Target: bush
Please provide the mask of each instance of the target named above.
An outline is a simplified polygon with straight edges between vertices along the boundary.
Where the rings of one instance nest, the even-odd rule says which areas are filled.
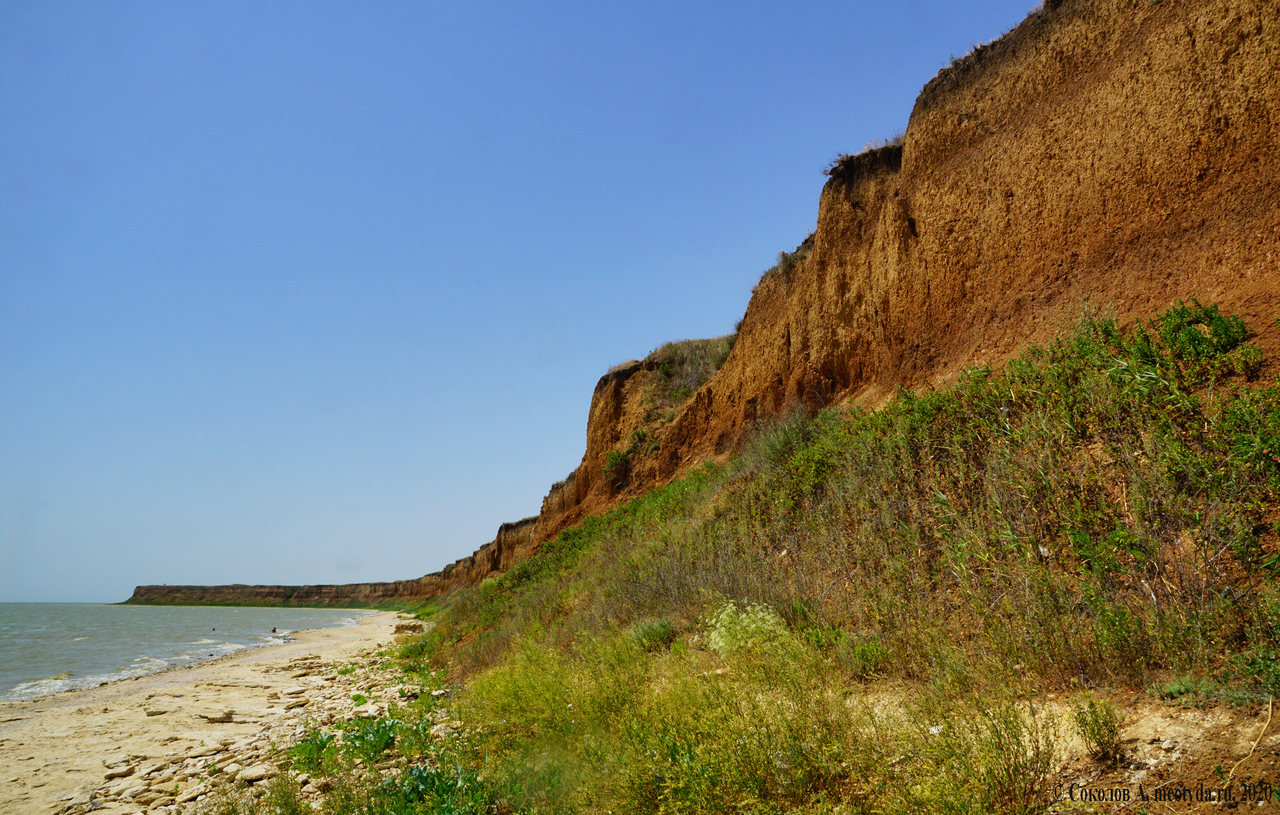
[[[612,475],[616,479],[625,479],[630,467],[630,450],[624,450],[622,451],[610,451],[606,453],[606,461],[601,471],[608,475]]]
[[[1091,755],[1101,761],[1114,761],[1122,757],[1122,750],[1120,736],[1123,718],[1108,700],[1098,700],[1088,693],[1084,699],[1076,702],[1072,708],[1072,719],[1078,733],[1089,748]]]

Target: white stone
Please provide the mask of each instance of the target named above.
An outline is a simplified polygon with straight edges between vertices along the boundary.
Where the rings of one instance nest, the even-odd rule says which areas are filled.
[[[127,765],[118,766],[113,769],[108,770],[104,777],[107,780],[127,777],[133,775],[136,769],[134,765],[126,764]]]
[[[263,764],[259,764],[251,767],[240,772],[238,776],[238,780],[248,783],[253,783],[264,780],[275,775],[269,766]]]
[[[202,785],[197,785],[180,793],[176,798],[176,803],[186,803],[194,800],[208,791],[208,789]]]

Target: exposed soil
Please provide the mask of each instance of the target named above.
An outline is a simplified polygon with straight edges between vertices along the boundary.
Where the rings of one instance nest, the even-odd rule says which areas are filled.
[[[1272,711],[1266,703],[1240,707],[1217,705],[1202,708],[1163,703],[1140,694],[1136,697],[1113,697],[1112,702],[1127,714],[1123,726],[1124,756],[1116,761],[1101,762],[1090,757],[1078,736],[1067,742],[1068,761],[1057,779],[1059,798],[1063,810],[1102,811],[1194,812],[1245,807],[1251,810],[1275,811],[1277,800],[1271,793],[1280,791],[1280,711]]]

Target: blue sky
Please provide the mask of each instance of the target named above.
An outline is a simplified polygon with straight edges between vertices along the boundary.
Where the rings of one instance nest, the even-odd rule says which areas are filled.
[[[0,601],[120,601],[144,583],[337,583],[418,577],[475,550],[504,522],[535,514],[547,489],[580,462],[591,388],[609,367],[672,340],[731,332],[762,270],[812,231],[826,163],[904,128],[918,90],[951,59],[1009,30],[1031,11],[1031,1],[862,3],[456,2],[446,3],[0,3]]]

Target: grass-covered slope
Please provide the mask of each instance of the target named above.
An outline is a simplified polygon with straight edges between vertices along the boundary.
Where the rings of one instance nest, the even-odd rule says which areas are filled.
[[[1108,321],[1087,321],[1075,335],[1047,348],[1034,348],[1001,371],[973,370],[953,389],[901,397],[878,413],[828,411],[810,419],[797,413],[765,430],[733,465],[704,469],[562,534],[536,557],[470,591],[459,592],[440,615],[438,653],[469,673],[504,656],[514,640],[532,638],[558,643],[663,618],[682,635],[698,630],[707,613],[724,602],[767,604],[813,644],[850,657],[852,670],[915,678],[933,673],[950,660],[992,659],[1025,668],[1053,683],[1142,678],[1155,669],[1214,668],[1232,645],[1257,640],[1263,598],[1278,567],[1275,500],[1280,486],[1280,389],[1253,384],[1262,364],[1239,321],[1198,306],[1178,306],[1149,326],[1124,335]],[[874,665],[862,665],[852,653],[879,653]]]
[[[1154,694],[1194,686],[1203,699],[1248,702],[1280,691],[1280,386],[1256,381],[1263,362],[1240,321],[1197,305],[1179,307],[1127,333],[1105,320],[1086,320],[1074,335],[1027,353],[1001,370],[973,369],[953,388],[925,394],[905,393],[879,412],[796,413],[764,430],[728,466],[709,466],[563,533],[527,562],[443,600],[427,638],[403,648],[406,669],[460,687],[449,708],[467,736],[434,748],[423,769],[457,779],[447,794],[408,795],[401,786],[368,787],[333,812],[1046,812],[1064,738],[1082,740],[1101,761],[1121,755],[1119,718],[1111,704],[1082,696],[1074,715],[1044,708],[1045,690],[1125,688]]]

